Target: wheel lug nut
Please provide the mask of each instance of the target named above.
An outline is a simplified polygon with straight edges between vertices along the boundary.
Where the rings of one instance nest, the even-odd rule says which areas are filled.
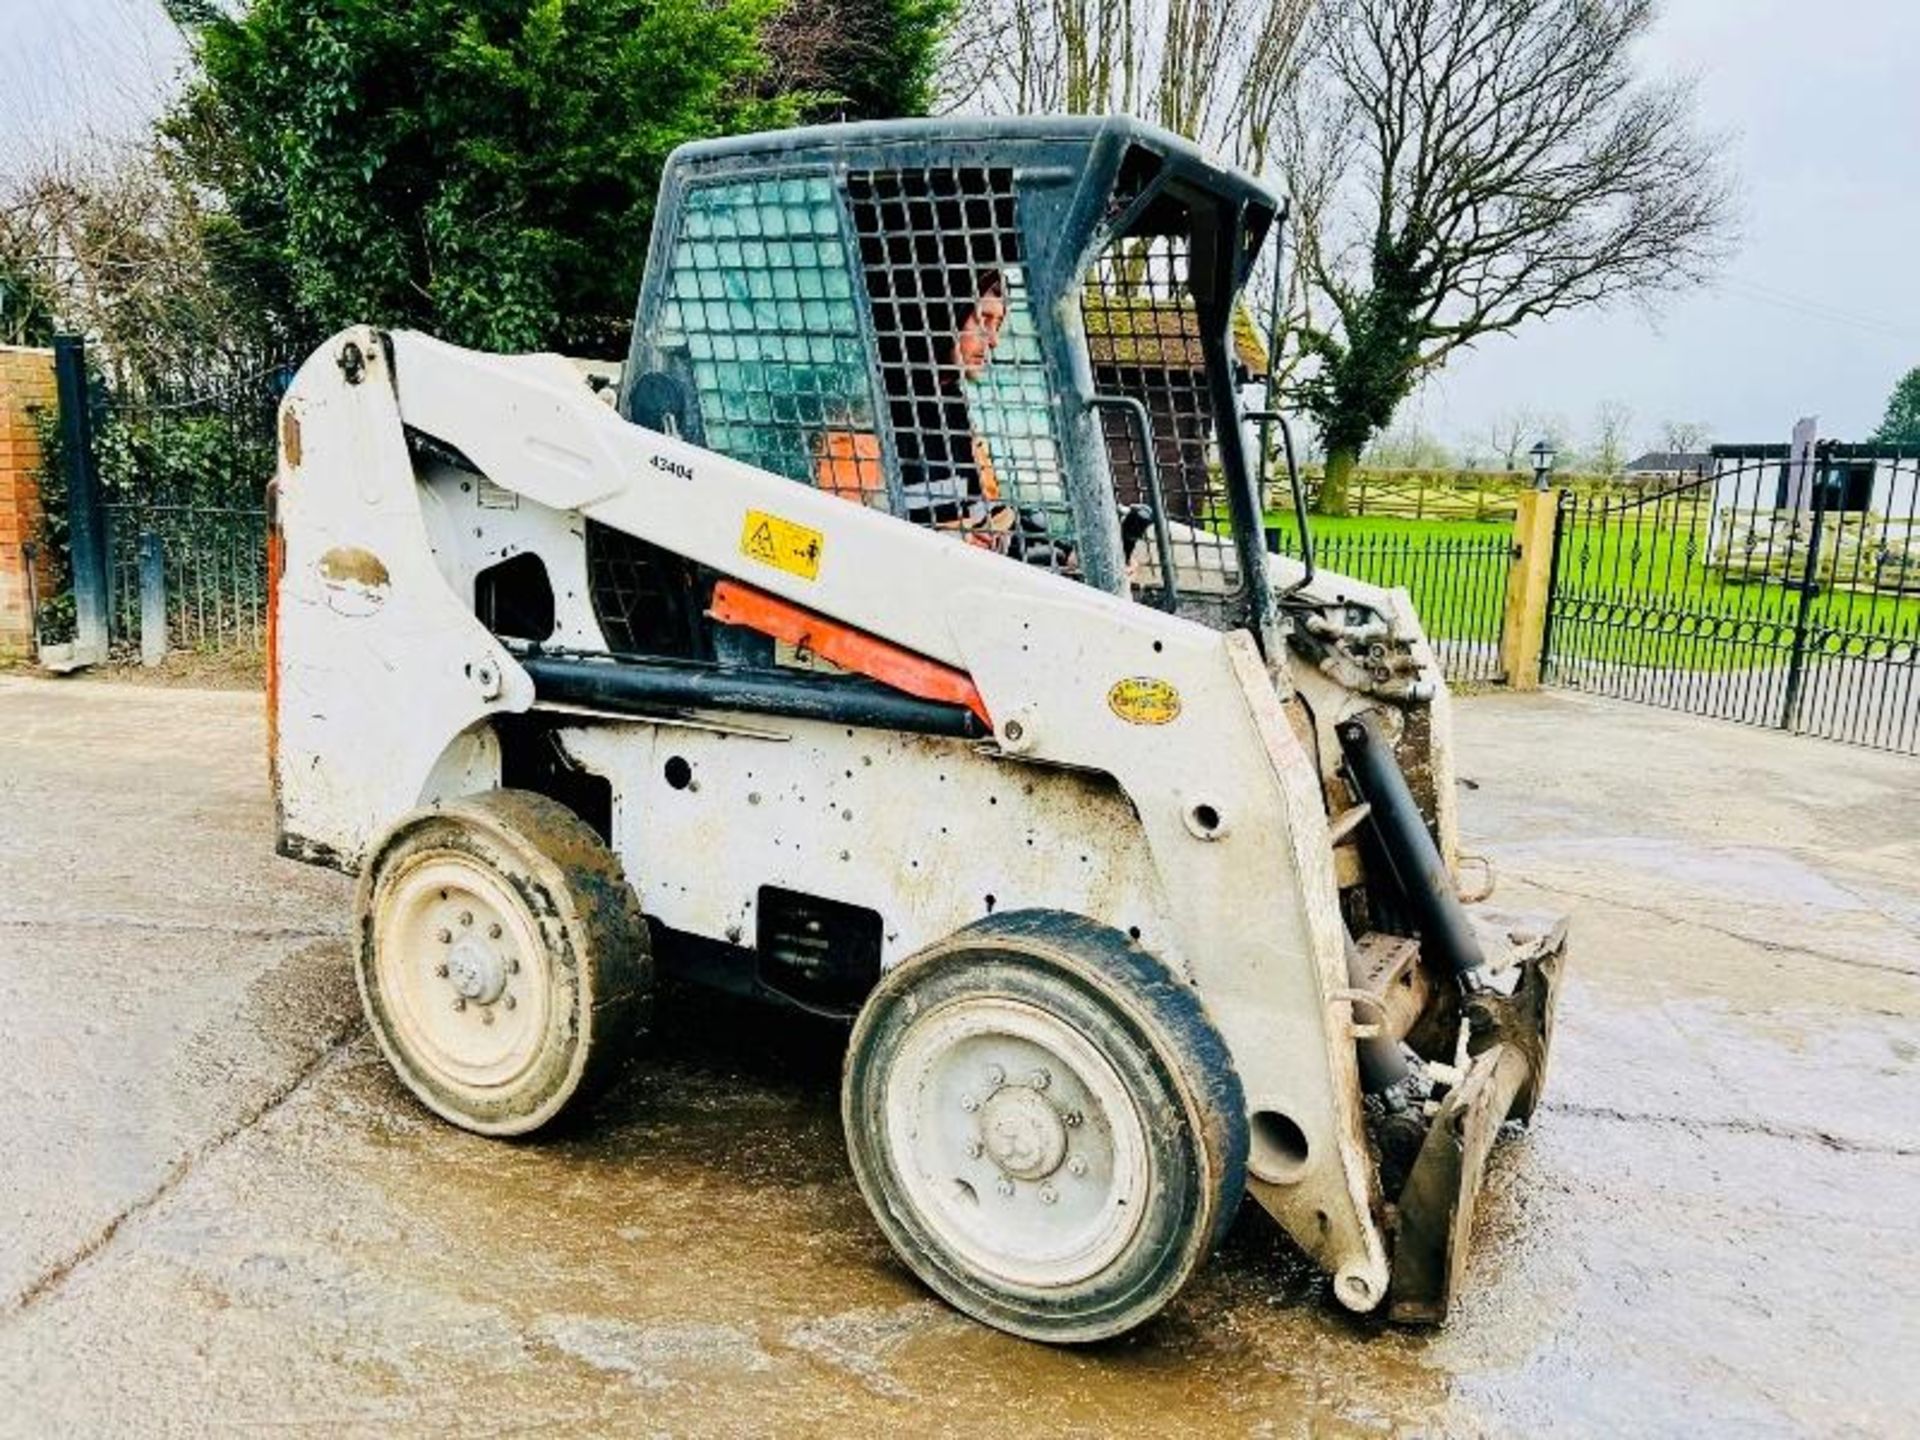
[[[474,922],[474,918],[471,911],[462,911],[459,917],[459,922],[462,927],[470,927]]]
[[[493,1025],[495,1018],[491,1008],[483,1008],[482,1013],[483,1024]]]
[[[1073,1155],[1068,1162],[1069,1172],[1076,1177],[1081,1177],[1085,1175],[1088,1169],[1087,1163],[1083,1157]]]
[[[1013,1195],[1015,1190],[1014,1182],[1010,1178],[1002,1177],[997,1183],[996,1188],[999,1194],[1009,1197]]]
[[[464,996],[456,996],[453,1001],[453,1009],[456,1011],[464,1011],[466,1007],[467,1002]]]
[[[516,1008],[517,1004],[516,998],[509,994],[503,997],[502,1003],[505,1009],[512,1010]]]
[[[1078,1128],[1083,1122],[1083,1115],[1077,1110],[1069,1110],[1063,1117],[1064,1123],[1070,1128]]]
[[[1058,1196],[1056,1191],[1051,1184],[1043,1184],[1039,1191],[1039,1198],[1043,1204],[1051,1205],[1057,1202]]]
[[[445,963],[435,966],[435,975],[440,978],[447,978],[449,975],[449,968]]]
[[[509,959],[506,967],[508,974],[517,974],[520,970],[520,965],[518,959]]]
[[[1050,1085],[1051,1079],[1049,1071],[1044,1068],[1038,1068],[1033,1072],[1030,1083],[1033,1089],[1044,1090]]]
[[[452,937],[451,931],[446,928],[440,928],[435,935],[439,943],[446,944],[451,943]]]
[[[985,1073],[987,1084],[991,1087],[998,1087],[1005,1082],[1005,1071],[999,1064],[990,1064],[987,1068]]]
[[[487,931],[488,937],[491,939],[497,940],[501,938],[503,932],[500,924],[496,922],[489,924]]]
[[[960,1098],[960,1106],[963,1111],[971,1113],[977,1110],[980,1102],[971,1094],[963,1094]]]
[[[968,1143],[965,1148],[965,1152],[969,1158],[977,1159],[982,1156],[984,1148],[980,1141],[975,1140]]]

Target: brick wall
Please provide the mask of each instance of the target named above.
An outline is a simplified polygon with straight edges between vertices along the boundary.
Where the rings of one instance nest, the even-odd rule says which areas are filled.
[[[41,510],[37,472],[41,462],[32,408],[53,409],[56,394],[52,351],[44,349],[0,346],[0,661],[31,655],[32,625],[23,544],[36,538]],[[38,578],[43,596],[48,576],[42,564]]]

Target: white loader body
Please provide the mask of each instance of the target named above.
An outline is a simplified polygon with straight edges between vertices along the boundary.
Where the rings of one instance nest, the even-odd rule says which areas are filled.
[[[572,759],[613,782],[615,849],[649,916],[718,941],[752,935],[757,892],[769,884],[869,905],[883,916],[887,964],[993,910],[1042,905],[1100,917],[1134,935],[1194,985],[1228,1043],[1254,1115],[1278,1113],[1298,1128],[1254,1126],[1252,1191],[1335,1280],[1343,1304],[1370,1310],[1386,1292],[1387,1261],[1366,1154],[1330,838],[1315,767],[1249,639],[1164,615],[626,423],[597,401],[565,361],[473,354],[416,334],[353,330],[336,337],[301,370],[285,403],[276,517],[285,545],[277,601],[277,787],[286,848],[353,869],[385,828],[414,808],[500,784],[490,717],[536,706],[535,687],[514,655],[481,625],[463,588],[484,563],[531,550],[554,577],[557,640],[602,650],[579,557],[582,516],[604,522],[971,675],[995,725],[981,742],[858,730],[826,722],[586,715],[562,732]],[[405,437],[409,426],[456,445],[486,479],[449,468],[418,472]],[[811,537],[812,561],[755,558],[752,535],[764,516]],[[1142,724],[1109,703],[1117,687],[1144,679],[1178,711]],[[664,776],[668,758],[683,759],[692,781],[676,788]]]

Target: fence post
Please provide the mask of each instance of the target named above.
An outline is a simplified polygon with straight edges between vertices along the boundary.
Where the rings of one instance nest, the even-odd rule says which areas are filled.
[[[109,605],[105,517],[93,449],[83,341],[78,336],[62,335],[54,338],[56,386],[60,425],[62,466],[68,491],[69,549],[75,604],[75,658],[82,663],[99,663],[107,658]]]
[[[168,649],[164,549],[160,535],[152,531],[142,531],[139,542],[140,641],[142,665],[152,667],[164,662]]]
[[[1551,576],[1559,492],[1552,490],[1527,490],[1518,495],[1499,651],[1505,683],[1514,690],[1534,690],[1540,687],[1544,636],[1551,595]]]

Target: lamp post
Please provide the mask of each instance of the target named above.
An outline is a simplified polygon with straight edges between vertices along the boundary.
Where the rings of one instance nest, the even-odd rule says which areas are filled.
[[[1531,453],[1534,463],[1534,489],[1541,491],[1548,489],[1555,461],[1555,449],[1550,441],[1543,437],[1532,449]]]

